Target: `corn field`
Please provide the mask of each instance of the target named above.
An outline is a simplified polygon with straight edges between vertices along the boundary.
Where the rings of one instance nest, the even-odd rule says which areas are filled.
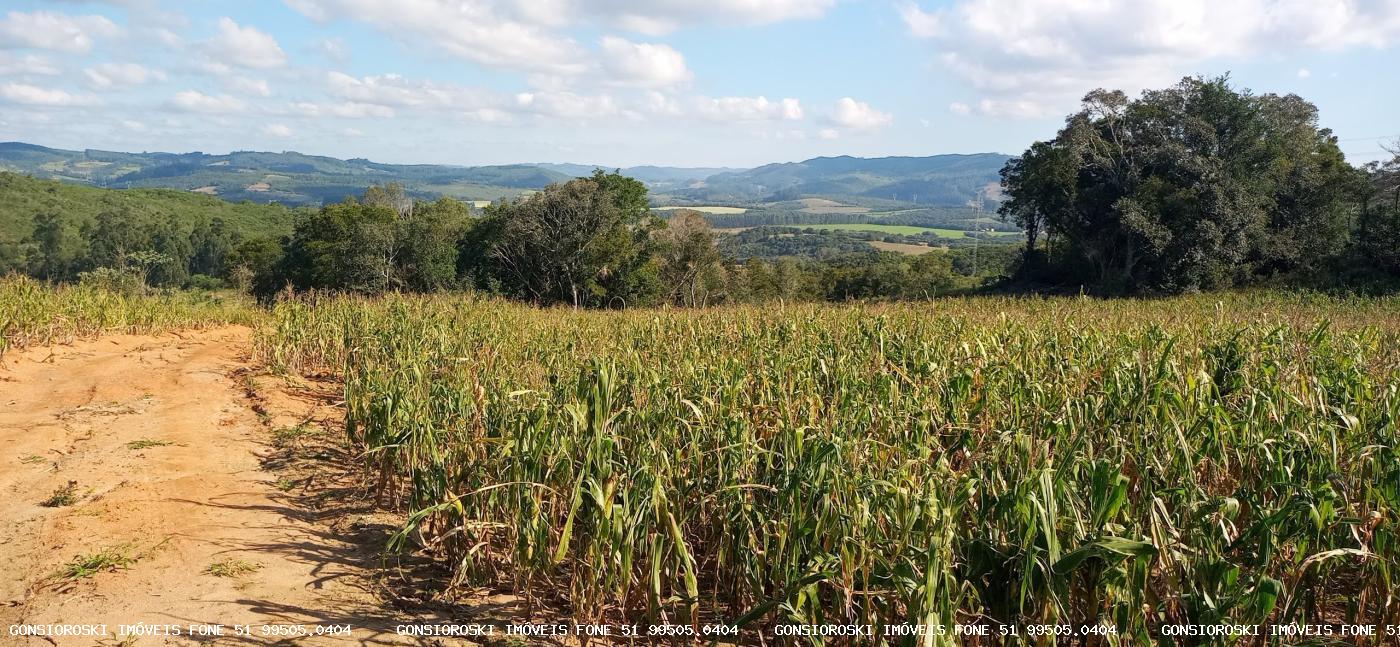
[[[252,305],[251,301],[240,297],[215,296],[176,292],[152,295],[127,295],[86,286],[53,286],[26,277],[0,275],[0,358],[10,349],[71,342],[78,338],[110,333],[140,334],[234,323],[252,324],[262,316]]]
[[[1108,644],[1152,643],[1162,623],[1269,622],[1400,622],[1400,544],[1400,300],[1248,294],[1151,301],[971,298],[907,306],[817,306],[597,313],[534,309],[474,298],[318,298],[280,303],[257,346],[279,370],[332,372],[344,379],[348,439],[361,449],[379,497],[410,512],[397,546],[425,549],[453,568],[458,586],[491,586],[564,608],[581,621],[731,622],[752,630],[776,623],[1108,622],[1119,628]]]

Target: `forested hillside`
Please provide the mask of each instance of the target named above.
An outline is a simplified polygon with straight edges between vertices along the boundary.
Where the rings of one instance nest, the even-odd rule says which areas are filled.
[[[131,226],[136,228],[174,216],[187,223],[203,220],[221,219],[231,230],[247,237],[278,236],[291,233],[294,210],[278,204],[259,204],[248,202],[230,202],[206,195],[169,189],[137,189],[126,191],[114,191],[37,178],[10,172],[0,172],[0,245],[16,243],[31,233],[36,215],[54,213],[66,227],[77,229],[90,222],[102,211],[122,212]]]
[[[557,182],[590,175],[595,168],[614,170],[645,183],[655,200],[661,204],[738,203],[750,205],[806,198],[830,198],[877,207],[963,207],[980,198],[988,208],[996,208],[998,172],[1008,156],[992,154],[873,158],[835,157],[768,165],[749,170],[718,167],[676,167],[530,163],[471,167],[424,164],[420,165],[383,164],[360,158],[347,160],[289,152],[236,152],[220,155],[200,153],[129,153],[93,150],[73,151],[14,142],[0,144],[0,168],[41,177],[111,188],[171,188],[210,194],[232,201],[279,202],[290,205],[313,205],[334,202],[360,194],[370,186],[397,182],[411,196],[422,199],[452,197],[469,201],[489,201],[515,197]]]
[[[217,156],[203,153],[128,153],[92,150],[78,151],[54,149],[22,143],[0,143],[0,169],[17,171],[41,177],[113,188],[171,188],[210,194],[232,201],[279,202],[290,205],[329,203],[360,194],[371,185],[395,182],[403,185],[409,194],[422,198],[445,196],[484,201],[516,196],[554,182],[567,180],[570,176],[529,164],[471,167],[383,164],[364,159],[347,160],[289,152],[276,153],[239,151]]]
[[[677,196],[700,201],[765,202],[788,200],[804,197],[865,198],[920,205],[959,207],[980,199],[994,207],[999,170],[1010,157],[1001,154],[986,153],[969,155],[943,155],[924,157],[861,158],[846,156],[817,158],[795,163],[772,164],[742,172],[718,174],[707,179],[704,186],[678,192]]]

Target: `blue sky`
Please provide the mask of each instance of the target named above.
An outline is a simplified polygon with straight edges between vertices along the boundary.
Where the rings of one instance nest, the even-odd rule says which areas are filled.
[[[490,164],[520,162],[573,162],[610,165],[745,166],[839,154],[868,156],[1020,151],[1036,139],[1049,138],[1085,92],[1099,86],[1135,91],[1169,84],[1184,75],[1230,73],[1237,85],[1262,93],[1297,93],[1314,102],[1353,163],[1388,157],[1381,146],[1400,138],[1399,85],[1400,0],[596,0],[289,0],[283,1],[8,0],[0,11],[0,138],[59,147],[141,151],[280,150],[408,163]]]

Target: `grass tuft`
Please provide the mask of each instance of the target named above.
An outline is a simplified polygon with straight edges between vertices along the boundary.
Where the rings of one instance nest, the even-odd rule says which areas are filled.
[[[155,447],[160,447],[172,445],[172,442],[163,440],[145,439],[137,440],[126,443],[126,447],[130,450],[140,450]]]
[[[79,556],[62,568],[59,573],[62,578],[73,580],[87,578],[104,571],[113,571],[126,568],[136,562],[136,558],[132,557],[129,552],[129,548],[124,546],[116,546],[104,549],[96,553]]]
[[[217,577],[222,577],[231,578],[238,577],[255,572],[261,569],[261,565],[246,561],[234,558],[231,558],[212,563],[205,569],[204,573]]]
[[[77,491],[77,481],[70,480],[67,485],[61,487],[55,490],[50,497],[39,503],[41,506],[53,508],[70,506],[77,502],[78,498]]]

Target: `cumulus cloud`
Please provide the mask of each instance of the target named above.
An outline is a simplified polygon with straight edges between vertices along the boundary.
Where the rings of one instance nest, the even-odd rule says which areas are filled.
[[[0,48],[31,47],[73,53],[86,53],[92,49],[95,39],[114,36],[119,31],[116,25],[106,18],[98,15],[76,16],[46,11],[37,11],[30,13],[10,11],[0,23]]]
[[[954,102],[949,105],[950,112],[959,115],[966,115],[971,112],[971,108],[968,104],[960,102]]]
[[[683,114],[683,110],[679,102],[673,97],[661,92],[655,91],[648,91],[645,95],[643,103],[643,111],[649,114],[663,116],[675,116]]]
[[[98,103],[96,99],[90,96],[73,94],[63,90],[46,88],[23,83],[7,83],[0,85],[0,98],[15,103],[38,106],[61,107],[94,105]]]
[[[820,139],[829,140],[839,139],[840,134],[838,130],[831,128],[825,128],[820,130],[819,130],[817,134]]]
[[[572,13],[582,20],[593,20],[646,34],[661,34],[688,26],[705,24],[738,25],[742,26],[767,24],[796,19],[808,19],[820,17],[834,5],[834,0],[655,0],[648,2],[638,2],[631,0],[579,0],[570,4]]]
[[[634,43],[621,38],[608,36],[600,40],[603,59],[602,65],[614,83],[647,87],[666,87],[689,82],[694,77],[685,62],[684,58],[678,51],[664,44]]]
[[[217,95],[209,95],[193,90],[178,92],[170,101],[170,105],[178,110],[210,114],[218,114],[238,112],[244,110],[247,105],[241,100],[225,94]]]
[[[0,76],[24,76],[28,75],[55,76],[62,73],[61,68],[49,59],[35,54],[15,55],[0,51]]]
[[[778,101],[771,101],[762,95],[757,97],[745,97],[697,98],[695,104],[695,112],[698,116],[716,121],[726,122],[739,121],[797,120],[803,119],[803,111],[799,101],[794,98],[785,98]]]
[[[908,28],[913,35],[922,38],[933,38],[943,35],[943,22],[938,14],[924,11],[916,4],[912,2],[907,2],[899,6],[899,13]]]
[[[980,100],[977,111],[988,116],[1019,119],[1029,119],[1055,116],[1056,112],[1052,105],[1042,101],[1031,99],[987,99]]]
[[[1138,2],[1085,2],[1081,0],[960,0],[951,6],[927,11],[914,4],[904,4],[899,12],[911,34],[937,42],[941,63],[986,97],[978,111],[999,116],[1026,117],[1062,113],[1087,91],[1099,86],[1131,91],[1170,83],[1203,61],[1284,53],[1300,47],[1329,50],[1358,46],[1385,47],[1400,40],[1400,3],[1389,0],[1142,0]]]
[[[850,97],[844,97],[837,101],[834,111],[831,116],[832,123],[844,128],[855,130],[872,130],[888,126],[893,120],[892,115],[875,109],[867,103],[858,101]]]
[[[666,45],[631,44],[620,40],[603,42],[603,60],[595,61],[594,53],[564,33],[567,28],[585,26],[619,29],[654,35],[693,25],[759,25],[787,20],[819,17],[835,4],[835,0],[652,0],[644,3],[631,0],[403,0],[391,3],[378,0],[285,0],[290,6],[316,21],[349,20],[364,23],[410,45],[424,45],[489,67],[555,75],[574,76],[600,69],[619,67],[624,79],[646,87],[656,87],[690,78],[680,54]],[[605,57],[627,47],[633,48],[622,63],[611,61]]]
[[[350,47],[343,39],[337,38],[326,38],[318,40],[314,44],[314,50],[330,60],[339,63],[344,63],[350,59]]]
[[[270,35],[251,26],[242,26],[227,16],[219,19],[218,27],[219,33],[212,39],[204,43],[205,53],[215,61],[244,67],[264,69],[280,67],[286,64],[286,55],[276,40]]]
[[[291,105],[293,110],[303,115],[311,117],[333,117],[357,119],[362,118],[392,118],[395,114],[395,110],[391,107],[367,103],[351,102],[327,103],[298,102]]]
[[[283,124],[267,124],[262,128],[262,132],[268,135],[285,138],[290,137],[294,134],[291,128]]]
[[[504,110],[493,108],[478,108],[480,109],[469,110],[462,113],[462,117],[470,121],[488,124],[497,124],[510,122],[515,118],[512,114]]]
[[[102,63],[85,69],[84,74],[93,87],[101,89],[119,88],[140,85],[152,82],[166,80],[166,75],[163,71],[150,69],[135,63]]]
[[[314,20],[323,21],[346,19],[369,24],[393,37],[411,44],[421,43],[483,65],[518,70],[559,73],[577,73],[586,69],[582,48],[572,39],[560,36],[525,13],[511,10],[510,4],[478,0],[451,2],[440,0],[408,0],[390,3],[377,0],[288,0],[289,5]]]
[[[326,81],[328,89],[333,96],[355,102],[401,107],[461,107],[478,104],[478,99],[483,93],[457,85],[411,80],[395,74],[391,74],[357,77],[334,71],[327,74]]]
[[[224,87],[229,91],[238,94],[248,96],[267,97],[272,95],[270,86],[265,79],[234,75],[223,78]]]
[[[589,119],[613,116],[619,114],[620,110],[618,103],[613,97],[606,95],[582,95],[569,92],[557,92],[550,91],[520,93],[516,95],[516,107],[523,111],[545,116],[569,119]]]

